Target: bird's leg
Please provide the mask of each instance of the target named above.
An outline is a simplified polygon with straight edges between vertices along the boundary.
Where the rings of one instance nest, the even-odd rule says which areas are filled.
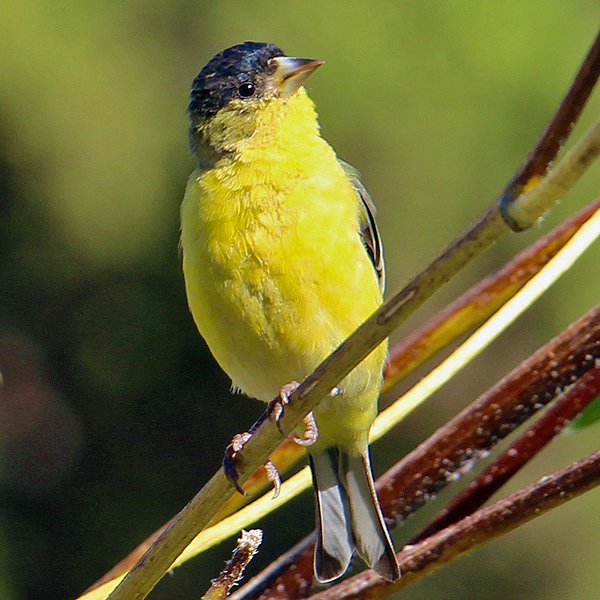
[[[285,405],[289,403],[289,396],[300,386],[298,382],[294,381],[281,387],[279,397],[269,403],[266,413],[268,417],[275,422],[282,435],[294,440],[300,446],[310,446],[315,443],[318,438],[318,428],[313,412],[308,413],[303,421],[305,426],[304,435],[300,436],[295,432],[289,434],[284,431],[281,424],[281,419],[284,413]],[[258,422],[250,431],[235,435],[226,450],[223,461],[223,466],[225,474],[241,495],[249,496],[239,483],[239,476],[237,471],[236,462],[239,454],[251,436]],[[269,460],[263,464],[268,480],[274,484],[274,497],[278,497],[281,487],[281,478],[276,466]],[[342,392],[336,387],[330,392],[330,396],[335,396]]]
[[[303,421],[305,426],[304,436],[300,436],[295,432],[288,433],[283,430],[281,422],[285,407],[289,402],[289,397],[299,386],[299,382],[293,381],[281,387],[279,396],[268,405],[267,412],[270,417],[276,424],[282,435],[294,440],[298,444],[302,446],[310,446],[315,443],[318,437],[318,428],[313,413],[311,412],[307,414]]]

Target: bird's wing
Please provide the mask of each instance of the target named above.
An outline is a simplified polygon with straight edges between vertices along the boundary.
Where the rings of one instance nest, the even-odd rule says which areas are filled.
[[[385,273],[382,242],[378,230],[375,218],[376,208],[374,203],[369,193],[361,180],[360,173],[352,166],[348,163],[338,158],[340,164],[356,191],[360,199],[360,234],[364,245],[376,271],[378,277],[380,288],[383,290],[385,283]]]

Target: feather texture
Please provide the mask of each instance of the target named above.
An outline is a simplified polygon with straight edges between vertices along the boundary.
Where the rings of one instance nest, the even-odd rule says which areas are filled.
[[[318,581],[325,583],[336,579],[347,570],[355,550],[368,566],[374,569],[386,579],[394,581],[400,576],[394,550],[375,493],[367,449],[363,455],[352,455],[336,447],[331,447],[324,451],[310,455],[310,464],[315,486],[317,539],[315,553],[315,575]]]

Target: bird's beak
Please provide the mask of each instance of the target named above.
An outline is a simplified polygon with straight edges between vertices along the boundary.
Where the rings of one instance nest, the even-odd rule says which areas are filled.
[[[282,97],[286,98],[292,95],[318,67],[322,65],[324,61],[284,56],[273,57],[269,62],[272,69],[274,69],[271,74]]]

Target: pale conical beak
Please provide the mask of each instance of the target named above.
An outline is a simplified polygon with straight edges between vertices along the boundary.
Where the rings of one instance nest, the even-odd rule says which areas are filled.
[[[274,69],[271,74],[282,97],[286,98],[290,96],[303,84],[313,71],[323,64],[323,61],[308,59],[283,56],[271,58],[269,62]]]

